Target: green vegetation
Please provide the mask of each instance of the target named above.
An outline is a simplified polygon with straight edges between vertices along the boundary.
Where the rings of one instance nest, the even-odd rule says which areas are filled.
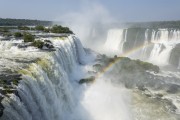
[[[26,26],[18,26],[18,29],[21,30],[30,30],[30,28]]]
[[[41,25],[39,25],[35,27],[35,30],[41,31],[45,31],[45,27]]]
[[[52,22],[50,21],[44,21],[36,20],[22,19],[11,19],[7,18],[7,19],[0,18],[0,26],[29,26],[42,25],[46,25],[47,26],[52,25]]]
[[[12,94],[14,91],[12,89],[8,88],[6,89],[5,90],[7,94]]]
[[[158,73],[159,71],[159,67],[150,63],[141,61],[139,60],[131,60],[130,58],[126,57],[119,57],[115,56],[114,58],[110,58],[102,56],[103,64],[101,65],[96,66],[99,68],[97,69],[103,70],[103,68],[107,68],[105,67],[111,64],[116,62],[116,67],[122,68],[121,69],[121,71],[126,71],[128,73],[133,73],[138,71],[140,72],[144,72],[148,70],[151,71],[155,71],[153,72]],[[96,67],[95,65],[94,67]]]
[[[126,57],[118,57],[120,58],[116,58],[120,61],[117,63],[121,65],[121,69],[131,73],[132,72],[137,72],[135,71],[144,72],[148,70],[151,71],[155,71],[153,72],[158,73],[159,71],[159,67],[155,65],[154,65],[151,63],[145,62],[138,60],[132,60]]]
[[[20,32],[15,32],[14,35],[14,37],[18,38],[23,36],[24,35]]]
[[[12,36],[11,32],[8,30],[11,28],[5,27],[0,27],[0,33],[4,36],[8,37]]]
[[[19,74],[26,75],[33,76],[31,72],[31,67],[30,67],[26,69],[22,69],[18,71]]]
[[[50,30],[49,28],[45,28],[44,31],[45,32],[47,33],[51,31]]]
[[[3,36],[9,37],[12,36],[12,33],[10,32],[5,32],[4,31]]]
[[[33,35],[29,33],[24,33],[23,38],[25,43],[26,42],[34,42],[35,37]]]
[[[155,21],[153,22],[142,22],[130,23],[126,23],[126,25],[128,25],[129,27],[133,27],[148,28],[172,28],[176,29],[174,28],[179,29],[180,27],[180,21]]]
[[[13,93],[13,91],[11,87],[12,86],[4,85],[3,87],[5,94],[9,94]]]
[[[55,25],[51,28],[51,32],[54,33],[68,33],[72,34],[73,32],[67,27],[63,27],[60,25]]]
[[[0,79],[0,86],[2,84],[3,86],[6,82],[5,81]]]
[[[19,82],[18,80],[13,80],[12,83],[17,86]]]
[[[52,30],[49,28],[45,28],[45,27],[41,25],[37,25],[34,29],[39,31],[46,32],[50,32]]]
[[[159,71],[159,67],[155,65],[154,65],[151,63],[140,61],[141,60],[137,60],[135,61],[137,65],[141,66],[144,70],[148,70],[153,71],[156,73],[160,72]]]
[[[8,28],[4,27],[0,27],[0,32],[9,32]]]
[[[44,45],[44,41],[43,43],[41,40],[37,40],[35,41],[31,44],[35,47],[42,49]]]
[[[50,72],[51,71],[51,67],[52,63],[51,65],[50,61],[47,60],[49,59],[39,59],[39,61],[38,59],[36,63],[42,67],[42,69],[46,71],[46,72]]]
[[[45,32],[60,33],[67,33],[72,34],[73,32],[67,27],[63,27],[60,25],[55,25],[51,27],[53,28],[46,28],[42,25],[38,25],[34,28],[32,28],[25,26],[18,26],[18,29],[21,30],[36,30]]]

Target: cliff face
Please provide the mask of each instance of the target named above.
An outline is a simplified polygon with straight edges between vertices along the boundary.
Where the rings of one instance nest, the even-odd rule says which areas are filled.
[[[179,64],[180,66],[180,44],[178,44],[172,49],[171,53],[169,63],[170,61],[170,64],[174,65],[176,67],[180,67]]]

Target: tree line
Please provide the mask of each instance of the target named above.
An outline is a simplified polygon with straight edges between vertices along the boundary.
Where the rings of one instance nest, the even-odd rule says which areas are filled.
[[[0,18],[0,26],[31,26],[42,25],[47,26],[52,25],[52,21],[46,21],[36,20],[22,19],[16,19],[4,18]]]

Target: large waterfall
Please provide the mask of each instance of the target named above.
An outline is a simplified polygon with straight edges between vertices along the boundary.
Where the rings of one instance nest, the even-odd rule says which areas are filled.
[[[93,69],[92,65],[96,64],[95,59],[98,55],[91,50],[83,48],[78,38],[72,35],[69,36],[65,38],[53,37],[48,38],[56,49],[51,50],[47,49],[41,50],[31,46],[27,47],[20,47],[24,44],[22,40],[13,39],[9,41],[1,41],[0,44],[1,53],[0,60],[0,79],[2,78],[6,80],[11,79],[7,85],[1,86],[1,104],[0,108],[1,115],[0,120],[102,120],[111,120],[109,119],[117,120],[121,119],[126,120],[131,120],[132,118],[129,107],[130,102],[129,91],[123,87],[124,88],[114,87],[111,83],[105,82],[105,78],[99,78],[90,86],[79,84],[79,81],[84,78],[94,75],[95,71]],[[41,38],[42,40],[47,41],[47,38]],[[112,110],[108,108],[111,107],[116,108]],[[20,80],[18,80],[20,76]]]
[[[78,103],[78,99],[81,95],[80,91],[77,95],[75,88],[78,84],[79,79],[84,75],[82,68],[86,61],[90,61],[90,56],[87,60],[87,54],[81,44],[79,40],[74,36],[70,36],[64,40],[57,40],[53,38],[49,40],[55,45],[56,51],[43,51],[33,48],[19,49],[16,44],[22,40],[12,41],[3,41],[0,43],[1,55],[1,61],[0,65],[5,67],[1,67],[1,74],[3,71],[7,74],[7,69],[13,70],[17,70],[17,73],[22,74],[22,79],[18,86],[13,86],[17,90],[16,94],[8,94],[7,96],[3,96],[4,98],[2,102],[3,106],[4,106],[3,115],[0,120],[71,120],[80,119],[84,120],[85,118],[79,116],[78,111],[73,110]],[[74,72],[78,70],[80,73],[76,72],[76,77],[73,77]],[[77,114],[72,115],[75,111]],[[93,59],[91,56],[91,60]],[[83,114],[85,115],[85,111]]]
[[[115,52],[120,52],[121,54],[122,50],[124,41],[123,38],[123,30],[119,29],[114,29],[109,31],[107,36],[107,40],[105,44],[105,46],[108,51]]]
[[[127,28],[125,29],[110,29],[108,32],[107,39],[105,43],[105,49],[112,50],[116,50],[115,54],[124,56],[128,56],[134,58],[136,58],[152,62],[152,63],[160,65],[168,65],[169,63],[174,64],[179,64],[179,60],[180,56],[174,56],[172,51],[180,44],[180,30],[176,29],[157,29],[137,28]],[[171,62],[174,57],[176,57],[176,61]],[[114,42],[111,41],[116,41]]]

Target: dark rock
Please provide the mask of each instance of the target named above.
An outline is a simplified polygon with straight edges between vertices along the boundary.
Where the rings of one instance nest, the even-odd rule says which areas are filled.
[[[92,77],[81,79],[79,82],[79,84],[88,83],[90,83],[94,81],[95,79],[95,77],[94,76],[90,76]]]
[[[12,81],[15,80],[21,80],[21,74],[0,74],[0,80],[3,80],[7,82],[7,83]]]
[[[174,94],[180,91],[180,86],[175,84],[174,84],[170,85],[170,86],[167,91],[169,93]]]
[[[4,97],[0,96],[0,118],[3,114],[4,106],[1,104],[3,103],[1,103]]]
[[[49,40],[44,40],[44,42],[48,43],[52,43],[51,44],[53,43]]]

